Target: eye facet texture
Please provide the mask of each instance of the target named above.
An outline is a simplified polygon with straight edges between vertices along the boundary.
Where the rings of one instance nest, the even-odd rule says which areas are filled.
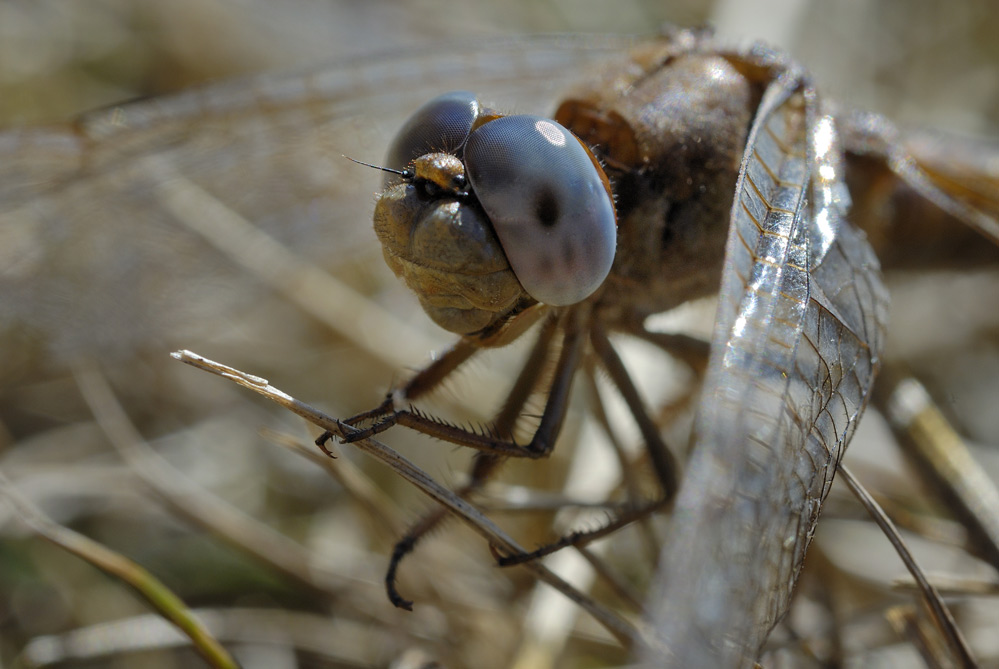
[[[394,169],[410,169],[417,158],[438,152],[460,157],[472,192],[489,219],[511,267],[526,292],[540,302],[556,306],[570,305],[586,299],[600,286],[610,271],[616,247],[616,224],[613,203],[605,176],[581,142],[560,124],[546,118],[528,115],[493,118],[492,112],[485,112],[475,96],[463,90],[438,96],[416,111],[404,125],[388,150],[387,166]],[[409,179],[389,174],[384,180],[387,189]],[[475,207],[473,200],[461,206]]]
[[[538,301],[556,306],[570,305],[585,299],[601,285],[611,268],[616,246],[616,227],[613,203],[602,176],[587,150],[574,135],[556,122],[537,116],[523,115],[502,117],[484,124],[469,135],[464,152],[465,165],[473,191],[492,222],[512,268],[526,291]]]
[[[430,101],[417,110],[399,131],[389,148],[386,167],[399,170],[407,169],[414,160],[422,155],[439,152],[460,155],[460,149],[467,137],[473,123],[481,111],[481,107],[476,97],[467,91],[454,91],[440,96]],[[401,181],[398,175],[386,174],[384,186],[389,187]]]

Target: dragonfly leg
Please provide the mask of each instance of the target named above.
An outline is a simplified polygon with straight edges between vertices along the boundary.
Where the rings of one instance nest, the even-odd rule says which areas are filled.
[[[616,457],[620,471],[622,488],[627,500],[627,507],[634,508],[647,504],[649,500],[644,492],[643,477],[641,473],[645,471],[646,467],[636,467],[635,454],[630,454],[618,436],[617,431],[611,422],[606,405],[599,389],[596,375],[597,361],[591,358],[587,362],[585,381],[587,382],[591,415],[601,427],[608,444]],[[638,519],[638,529],[644,549],[650,559],[653,563],[657,558],[662,541],[648,517]]]
[[[499,456],[539,458],[549,455],[559,433],[567,411],[571,382],[580,364],[586,337],[586,326],[590,309],[585,303],[563,311],[560,317],[559,327],[563,330],[562,347],[539,426],[528,444],[518,444],[512,437],[509,430],[502,431],[495,425],[470,428],[450,423],[425,413],[414,407],[394,411],[370,428],[351,434],[349,442],[369,437],[395,425],[401,425],[448,442]]]
[[[699,376],[703,376],[707,367],[710,350],[710,343],[702,339],[682,334],[649,331],[641,326],[629,330],[630,333],[660,348],[674,359],[684,363]]]
[[[536,388],[549,357],[558,321],[553,318],[545,321],[531,352],[495,420],[493,428],[497,433],[511,433],[514,425],[529,397]],[[413,551],[417,542],[448,516],[444,509],[437,509],[418,521],[395,545],[385,577],[385,581],[388,597],[394,606],[411,611],[412,602],[401,596],[396,586],[396,575],[402,559]],[[466,498],[485,483],[503,461],[503,457],[480,452],[474,461],[469,483],[458,492],[459,497]]]
[[[404,557],[413,551],[418,541],[441,522],[448,515],[444,508],[439,508],[420,519],[394,546],[385,576],[386,593],[393,606],[411,611],[414,603],[400,594],[396,586],[397,571]]]
[[[939,214],[961,222],[995,244],[999,244],[999,197],[995,185],[999,175],[995,165],[996,149],[985,143],[967,143],[951,138],[944,142],[916,132],[903,133],[885,117],[871,113],[854,112],[837,116],[845,150],[851,162],[851,175],[859,164],[867,173],[865,181],[851,180],[850,187],[859,224],[878,241],[881,236],[891,245],[912,236],[926,244],[924,236],[940,237],[947,254],[964,254],[969,247],[974,254],[976,248],[959,235],[957,239],[948,239],[954,228],[941,222]],[[905,198],[903,184],[920,198]],[[884,169],[894,175],[900,184],[885,178]],[[894,209],[891,215],[885,216],[886,207]],[[879,258],[884,252],[879,248]]]
[[[657,426],[651,418],[642,400],[623,363],[600,325],[596,324],[590,330],[590,340],[598,357],[625,401],[635,419],[646,445],[650,459],[662,486],[665,499],[672,499],[678,487],[678,466],[675,457],[663,441]]]
[[[377,420],[379,425],[392,415],[395,405],[399,398],[415,399],[439,386],[443,380],[471,357],[479,348],[466,339],[461,339],[439,357],[421,370],[400,388],[388,394],[383,402],[373,409],[357,414],[343,421],[347,425],[355,426],[361,423]],[[379,429],[369,429],[354,433],[344,439],[345,444],[363,438],[368,438],[391,427],[395,422],[389,422]],[[314,442],[325,451],[325,444],[335,435],[327,430]]]
[[[668,505],[671,499],[662,498],[639,506],[630,506],[601,527],[591,530],[572,532],[547,545],[530,552],[511,555],[497,555],[497,562],[499,566],[503,567],[521,564],[547,556],[569,546],[582,547],[596,540],[604,537],[640,519],[644,518]]]

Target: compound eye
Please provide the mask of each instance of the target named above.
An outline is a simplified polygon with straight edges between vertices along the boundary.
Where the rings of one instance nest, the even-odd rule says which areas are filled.
[[[428,102],[415,112],[398,132],[389,149],[386,160],[386,167],[399,170],[405,169],[418,157],[432,153],[446,153],[457,154],[464,143],[475,120],[481,111],[481,107],[474,94],[466,91],[456,91],[444,94]],[[395,175],[386,175],[384,182],[385,189],[400,182],[401,178]]]
[[[475,129],[469,136],[465,146],[464,159],[472,189],[491,221],[512,268],[527,293],[540,302],[557,306],[573,305],[591,295],[603,282],[610,270],[616,247],[616,226],[615,213],[606,178],[587,150],[574,135],[558,123],[542,117],[524,115],[498,118]]]

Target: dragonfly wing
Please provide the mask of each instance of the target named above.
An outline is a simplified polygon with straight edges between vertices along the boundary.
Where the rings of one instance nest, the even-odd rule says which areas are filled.
[[[965,137],[936,131],[906,130],[902,132],[887,119],[877,114],[866,112],[847,112],[838,118],[847,147],[855,154],[877,158],[917,196],[920,203],[931,203],[941,212],[962,222],[994,243],[999,244],[999,144],[994,139]],[[900,215],[900,235],[922,240],[938,252],[942,246],[933,237],[932,227],[935,216],[919,210],[912,216]],[[905,240],[892,239],[888,250],[905,247]],[[938,234],[951,235],[950,229],[942,230]],[[880,237],[879,231],[872,231],[872,237]],[[923,223],[928,223],[931,227],[924,230]],[[961,257],[962,267],[966,258]]]
[[[902,143],[918,165],[925,171],[938,188],[952,198],[964,202],[966,206],[979,212],[993,221],[991,237],[994,241],[999,241],[999,233],[994,232],[999,223],[999,140],[949,136],[939,132],[912,131],[902,136]]]
[[[838,149],[832,119],[816,116],[811,93],[779,79],[766,92],[747,144],[734,203],[710,361],[695,426],[694,448],[677,501],[670,533],[660,561],[660,585],[654,605],[659,651],[666,653],[669,666],[751,667],[772,627],[783,616],[837,464],[868,399],[885,333],[887,298],[877,261],[864,236],[842,218],[849,200],[840,182]]]

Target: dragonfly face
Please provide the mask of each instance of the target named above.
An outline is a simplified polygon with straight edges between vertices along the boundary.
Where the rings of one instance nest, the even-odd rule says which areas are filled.
[[[561,125],[542,117],[523,115],[503,117],[479,112],[479,104],[471,94],[459,92],[438,97],[416,112],[389,149],[388,165],[412,166],[411,176],[382,194],[375,211],[375,230],[383,244],[387,263],[417,293],[429,315],[444,328],[462,335],[496,329],[538,301],[552,306],[574,304],[590,296],[605,280],[614,257],[616,225],[609,182],[589,150]]]

